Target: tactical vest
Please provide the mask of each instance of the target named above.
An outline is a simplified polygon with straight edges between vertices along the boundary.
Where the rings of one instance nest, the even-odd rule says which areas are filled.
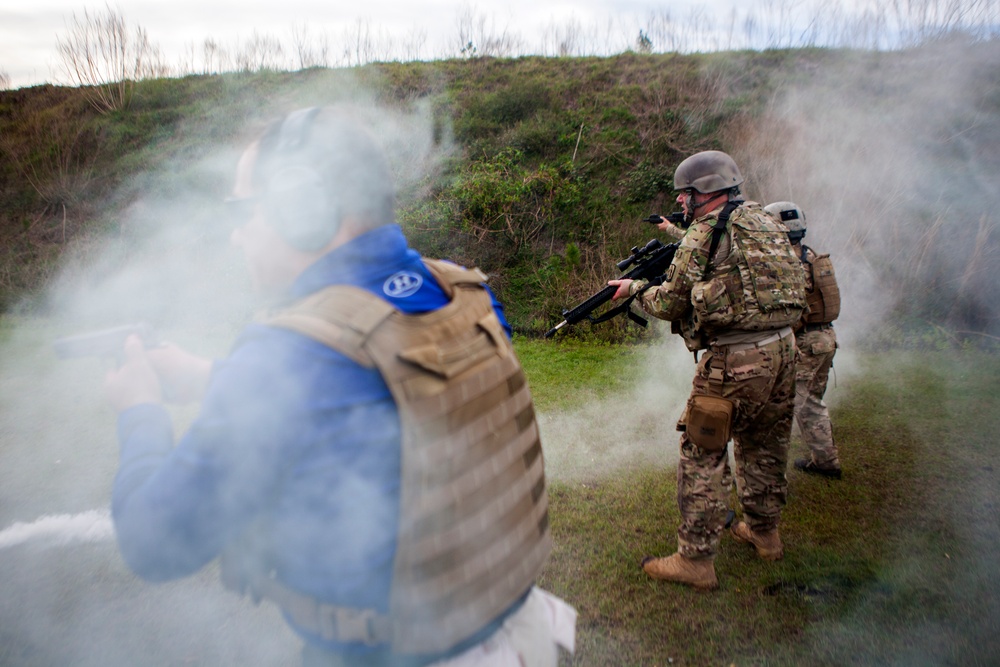
[[[840,295],[832,263],[829,254],[816,255],[810,262],[806,255],[807,251],[813,252],[811,248],[803,247],[802,257],[809,273],[811,288],[806,292],[807,308],[803,319],[806,324],[825,324],[833,322],[839,316],[840,308]]]
[[[270,325],[292,329],[326,344],[363,365],[379,369],[397,405],[402,427],[400,521],[387,628],[393,652],[404,654],[442,652],[454,646],[494,620],[533,585],[551,549],[542,450],[529,389],[522,368],[494,310],[481,272],[427,259],[425,263],[451,299],[443,308],[423,314],[404,314],[368,291],[348,286],[332,286],[301,301],[266,321]]]
[[[702,281],[695,283],[691,292],[692,309],[690,317],[680,321],[677,328],[691,350],[703,349],[711,337],[731,331],[769,331],[792,325],[800,319],[806,304],[806,277],[801,263],[787,239],[787,231],[761,210],[758,204],[750,202],[735,209],[726,223],[723,240],[714,256],[710,258]],[[692,225],[691,233],[703,235],[698,245],[708,244],[717,221],[709,219],[708,224]],[[712,264],[717,257],[722,257],[718,264]]]

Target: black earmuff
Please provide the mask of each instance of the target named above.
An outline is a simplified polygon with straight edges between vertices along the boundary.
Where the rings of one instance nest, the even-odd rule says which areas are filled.
[[[294,248],[304,251],[315,251],[324,247],[339,232],[340,216],[322,176],[309,162],[306,149],[309,129],[320,108],[311,107],[292,112],[282,121],[273,153],[277,166],[274,172],[267,180],[264,201],[268,223]]]

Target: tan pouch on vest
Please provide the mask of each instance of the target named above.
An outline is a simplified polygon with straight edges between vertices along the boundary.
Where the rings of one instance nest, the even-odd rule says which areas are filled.
[[[831,323],[838,318],[840,310],[840,294],[833,267],[829,254],[817,255],[810,266],[813,282],[813,290],[807,294],[807,310],[804,317],[806,323],[813,324]]]
[[[716,276],[709,280],[695,283],[691,292],[691,300],[698,329],[716,330],[730,326],[743,311],[742,304],[738,303],[738,299],[742,296],[742,287],[738,275],[734,277],[727,273]]]
[[[694,395],[689,400],[686,415],[686,432],[693,443],[703,449],[711,451],[718,451],[725,448],[730,438],[730,433],[734,403],[728,399],[716,396],[704,395]]]

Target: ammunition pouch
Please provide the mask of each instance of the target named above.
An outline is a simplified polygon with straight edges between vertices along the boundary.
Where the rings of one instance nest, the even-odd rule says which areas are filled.
[[[684,418],[687,435],[694,444],[707,451],[720,451],[725,449],[731,437],[731,429],[735,405],[733,401],[723,397],[724,359],[718,352],[713,352],[708,362],[708,386],[711,394],[696,394],[689,398]]]
[[[835,337],[831,335],[822,335],[820,336],[812,336],[805,338],[802,342],[797,341],[797,346],[805,352],[809,353],[813,356],[817,356],[834,353],[837,347],[837,343]]]
[[[812,275],[813,289],[807,293],[807,308],[804,318],[807,324],[824,324],[832,322],[838,318],[840,310],[840,294],[832,263],[827,253],[817,256],[812,262],[807,264]]]
[[[676,320],[671,322],[671,333],[676,334],[681,336],[688,350],[696,353],[708,347],[708,339],[696,325],[692,317],[688,317],[682,320]]]
[[[717,330],[726,328],[733,324],[745,310],[742,301],[743,288],[738,275],[727,273],[696,284],[692,287],[691,298],[696,328],[700,329]]]
[[[706,395],[696,395],[689,398],[686,416],[686,432],[693,443],[703,449],[710,451],[718,451],[725,448],[731,436],[731,428],[734,405],[732,401],[722,397]]]

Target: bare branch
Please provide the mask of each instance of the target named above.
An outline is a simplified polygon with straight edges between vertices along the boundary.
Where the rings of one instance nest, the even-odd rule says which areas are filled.
[[[57,37],[57,47],[63,71],[72,84],[82,87],[91,104],[102,114],[127,108],[131,100],[134,81],[151,76],[161,76],[170,70],[163,63],[158,50],[151,45],[144,29],[140,27],[130,28],[119,10],[113,9],[108,5],[103,13],[92,14],[85,9],[81,18],[74,13],[66,36]]]

